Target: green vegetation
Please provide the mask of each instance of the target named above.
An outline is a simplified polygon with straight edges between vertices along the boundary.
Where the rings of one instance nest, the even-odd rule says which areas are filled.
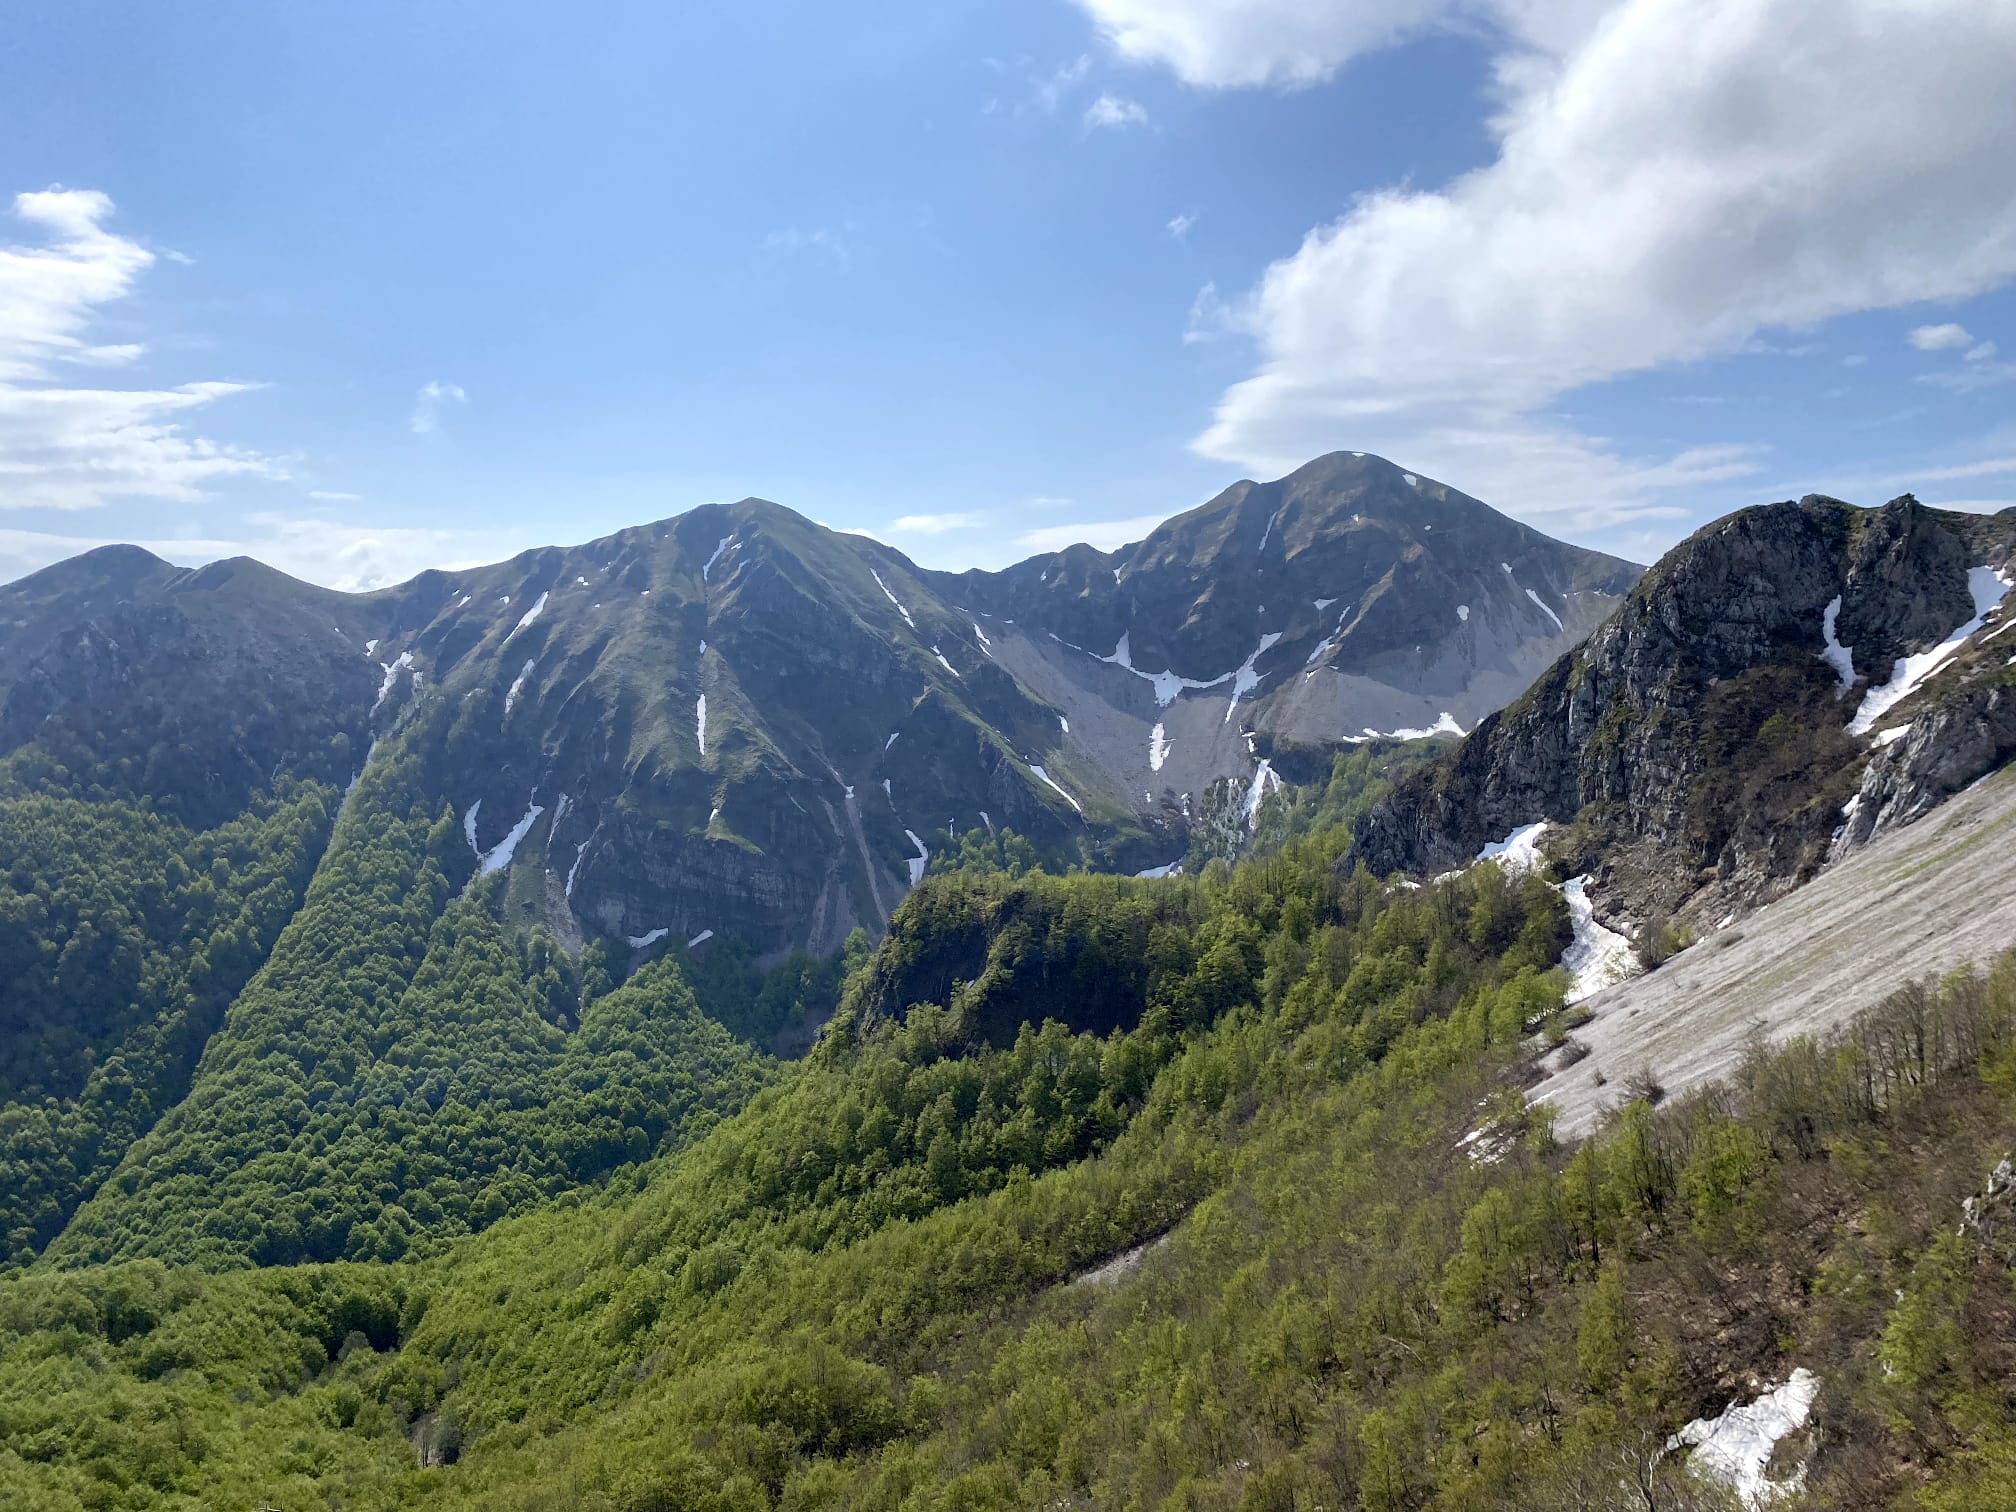
[[[1542,881],[1482,866],[1418,891],[1336,868],[1347,836],[1329,827],[1241,865],[1163,882],[1031,872],[1012,837],[976,842],[907,900],[885,944],[851,962],[837,1014],[803,1062],[769,1063],[697,1009],[690,971],[760,1039],[830,990],[820,968],[667,955],[614,988],[597,951],[577,962],[502,930],[453,820],[418,803],[398,757],[374,762],[345,808],[306,902],[225,1020],[189,1098],[134,1150],[36,1268],[0,1281],[0,1504],[52,1508],[586,1508],[604,1512],[790,1508],[1615,1509],[1736,1507],[1663,1445],[1677,1427],[1806,1365],[1824,1381],[1808,1482],[1815,1504],[1942,1509],[1998,1505],[2016,1493],[2016,1420],[2006,1392],[2016,1301],[1997,1208],[1958,1236],[1960,1205],[2016,1141],[2016,962],[1898,994],[1841,1042],[1755,1052],[1725,1086],[1686,1099],[1632,1102],[1596,1142],[1563,1150],[1517,1091],[1528,1047],[1561,1033],[1562,898]]]
[[[204,1044],[293,914],[328,835],[337,794],[316,784],[286,784],[217,830],[195,834],[133,802],[15,794],[0,799],[0,1265],[30,1260],[160,1113],[182,1099]]]
[[[673,965],[649,967],[619,989],[585,1002],[575,966],[546,940],[510,938],[489,910],[497,878],[471,879],[474,862],[452,817],[417,800],[409,756],[381,755],[356,785],[304,902],[209,1044],[188,1095],[139,1140],[46,1252],[61,1265],[150,1256],[214,1266],[396,1257],[430,1247],[661,1153],[743,1101],[772,1074],[768,1064],[703,1015]]]

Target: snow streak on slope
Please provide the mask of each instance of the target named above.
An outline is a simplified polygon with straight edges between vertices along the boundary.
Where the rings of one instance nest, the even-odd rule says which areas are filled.
[[[706,695],[703,693],[698,696],[696,703],[696,736],[699,752],[703,758],[706,754]]]
[[[714,551],[703,566],[702,573],[703,581],[709,580],[712,568],[724,552],[728,549],[734,538],[732,533],[721,538]]]
[[[493,850],[481,857],[480,875],[489,875],[508,867],[518,845],[544,811],[543,806],[532,802],[525,813]],[[473,832],[473,822],[466,826]],[[472,820],[474,811],[472,806],[471,814]]]
[[[1572,1004],[1636,974],[1639,968],[1629,939],[1597,922],[1587,891],[1588,876],[1573,877],[1562,886],[1569,909],[1575,939],[1560,963],[1572,975],[1565,1001]]]
[[[548,592],[542,592],[532,606],[520,619],[508,639],[532,625],[540,616],[548,600]]]
[[[1072,807],[1082,815],[1082,808],[1077,800],[1051,778],[1043,766],[1031,764],[1029,769],[1038,779],[1063,796]]]
[[[915,623],[906,607],[894,595],[880,577],[878,572],[871,568],[871,574],[878,586],[893,605],[897,608],[908,626],[915,632]]]
[[[1991,567],[1983,566],[1970,569],[1968,580],[1976,611],[1975,616],[1955,629],[1945,640],[1928,650],[1896,659],[1888,683],[1869,689],[1847,730],[1850,735],[1864,735],[1894,706],[1922,686],[1982,625],[1987,615],[1999,605],[2011,586],[2010,580]]]
[[[906,836],[917,850],[917,855],[908,859],[911,886],[915,887],[921,880],[929,861],[929,852],[917,835],[911,830],[905,829]]]
[[[1822,625],[1824,648],[1820,655],[1836,672],[1844,691],[1852,687],[1856,679],[1852,659],[1852,649],[1842,645],[1838,639],[1836,627],[1842,603],[1842,597],[1838,595],[1824,608]]]
[[[519,673],[507,690],[504,708],[505,717],[509,716],[515,704],[523,685],[535,667],[536,659],[528,659]]]

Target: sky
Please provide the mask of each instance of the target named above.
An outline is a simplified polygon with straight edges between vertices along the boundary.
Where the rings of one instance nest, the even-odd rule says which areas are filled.
[[[931,567],[995,566],[1080,539],[1110,549],[1243,477],[1272,478],[1332,449],[1373,450],[1561,537],[1645,561],[1730,508],[1812,492],[1996,510],[2016,502],[2016,0],[873,0],[693,6],[357,1],[341,6],[14,0],[0,43],[0,580],[114,539],[189,563],[246,552],[312,581],[363,589],[754,495],[883,540]]]

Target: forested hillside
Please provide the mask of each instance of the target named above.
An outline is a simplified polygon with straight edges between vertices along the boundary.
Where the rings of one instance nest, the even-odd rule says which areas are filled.
[[[185,1506],[697,1509],[1178,1505],[1201,1508],[1734,1507],[1728,1493],[1662,1450],[1668,1434],[1805,1367],[1821,1380],[1812,1429],[1780,1449],[1822,1505],[1994,1506],[2016,1454],[2005,1380],[2016,1297],[1989,1220],[1961,1230],[1961,1207],[2016,1139],[2016,963],[1900,996],[1846,1042],[1755,1056],[1722,1090],[1672,1106],[1645,1084],[1601,1139],[1566,1151],[1516,1092],[1525,1057],[1560,1034],[1564,902],[1544,878],[1483,864],[1416,891],[1334,868],[1347,836],[1337,829],[1195,880],[1058,879],[976,867],[917,890],[814,1054],[685,1146],[419,1258],[218,1273],[139,1262],[39,1271],[0,1283],[0,1496],[40,1508]],[[458,948],[417,928],[405,954],[415,983]],[[682,1001],[676,962],[608,996]],[[411,813],[399,862],[427,876],[433,819]],[[1009,1009],[1048,1021],[1000,1031]],[[396,1106],[424,1121],[419,1087]]]

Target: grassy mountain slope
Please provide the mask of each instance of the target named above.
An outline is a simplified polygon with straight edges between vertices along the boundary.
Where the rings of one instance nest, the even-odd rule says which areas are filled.
[[[569,1198],[421,1261],[206,1276],[140,1263],[0,1282],[0,1490],[41,1508],[189,1505],[672,1508],[1180,1505],[1233,1508],[1733,1507],[1658,1448],[1678,1425],[1804,1365],[1822,1376],[1808,1484],[1831,1505],[1991,1505],[2016,1437],[1996,1380],[2016,1339],[2007,1262],[1976,1231],[1954,1238],[1958,1207],[2016,1135],[2007,1086],[2016,1031],[2016,962],[1900,1003],[1837,1051],[1801,1046],[1753,1062],[1715,1099],[1629,1111],[1613,1132],[1576,1153],[1556,1148],[1515,1096],[1522,1037],[1560,1002],[1544,973],[1563,925],[1557,893],[1484,867],[1414,893],[1335,873],[1336,835],[1210,883],[1082,884],[1106,904],[1163,892],[1180,916],[1233,932],[1142,994],[1132,1021],[1099,1038],[1055,1025],[993,1048],[972,995],[890,1016],[854,1014],[816,1055],[689,1148],[590,1201]],[[1049,956],[1040,940],[1013,947],[1021,882],[965,887],[994,920],[975,943],[1006,967]],[[944,927],[929,884],[897,920],[896,941]],[[1931,1027],[1932,1054],[1900,1059],[1896,1028]]]

